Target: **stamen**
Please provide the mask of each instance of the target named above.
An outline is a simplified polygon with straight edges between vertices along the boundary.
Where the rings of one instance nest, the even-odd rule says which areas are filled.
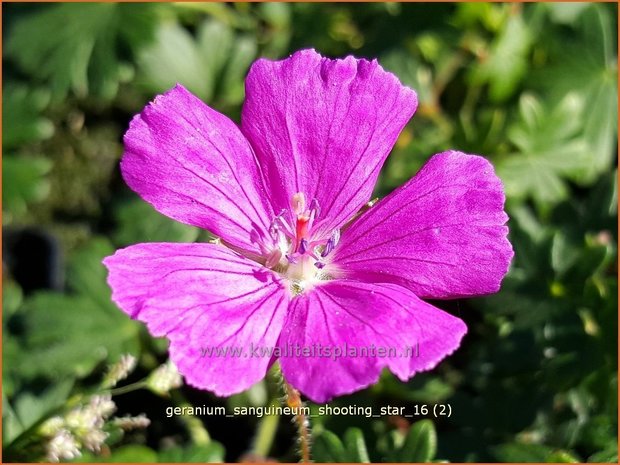
[[[271,238],[276,242],[280,242],[283,236],[289,239],[293,239],[293,235],[290,230],[290,229],[284,220],[281,216],[276,216],[271,223],[271,225],[269,228],[269,233],[271,234]]]
[[[325,246],[325,248],[321,254],[321,255],[324,259],[329,253],[331,253],[338,243],[340,239],[340,230],[335,230],[330,238],[327,242]]]
[[[314,213],[313,218],[317,218],[320,214],[320,206],[317,199],[313,198],[310,204],[309,208],[311,213],[315,212]]]
[[[309,242],[306,253],[307,255],[316,260],[320,260],[319,256],[317,254],[317,249],[316,251],[317,246],[322,245],[322,242],[314,241],[310,242]]]
[[[307,207],[304,192],[299,192],[292,195],[289,209],[283,209],[273,220],[268,231],[271,241],[267,238],[262,250],[265,258],[265,266],[274,270],[286,277],[290,284],[292,293],[295,295],[305,291],[313,282],[323,280],[326,275],[323,269],[327,264],[322,260],[338,245],[340,237],[340,231],[334,231],[328,239],[324,236],[318,237],[313,237],[313,227],[315,219],[320,215],[320,208],[318,200],[314,197]]]
[[[269,233],[271,237],[274,242],[279,242],[280,230],[274,219],[269,228]]]
[[[293,231],[291,231],[290,227],[286,221],[284,217],[285,213],[284,209],[279,215],[274,218],[272,225],[275,225],[284,235],[290,239],[294,238],[293,237]]]
[[[331,239],[326,243],[325,248],[322,252],[321,255],[323,258],[327,257],[327,256],[333,249],[334,248]]]
[[[338,229],[334,231],[332,235],[332,239],[334,243],[334,247],[339,243],[341,235],[340,230],[339,231]]]
[[[282,252],[278,249],[274,249],[267,257],[267,259],[265,265],[268,268],[272,268],[278,264],[279,263],[282,256]]]

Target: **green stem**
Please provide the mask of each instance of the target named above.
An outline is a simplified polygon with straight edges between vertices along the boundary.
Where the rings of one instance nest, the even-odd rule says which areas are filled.
[[[278,426],[280,417],[277,413],[273,415],[266,415],[261,419],[253,445],[253,452],[256,456],[263,457],[267,457],[272,447],[272,446]],[[270,407],[276,407],[280,403],[278,399],[274,399],[270,404]]]
[[[131,392],[139,389],[146,388],[146,379],[143,379],[134,383],[117,388],[111,389],[109,391],[110,395],[114,396],[123,394]]]
[[[211,441],[210,435],[199,418],[191,415],[181,415],[179,418],[185,425],[193,442],[199,445],[208,445]],[[185,398],[181,392],[177,390],[173,390],[170,394],[175,404],[180,407],[193,407]]]

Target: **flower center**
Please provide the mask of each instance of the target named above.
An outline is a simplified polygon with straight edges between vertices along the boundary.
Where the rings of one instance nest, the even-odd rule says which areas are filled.
[[[265,266],[274,269],[289,280],[292,293],[297,295],[314,282],[329,278],[323,271],[325,264],[324,260],[337,244],[340,237],[340,231],[336,230],[328,237],[316,237],[313,233],[313,225],[320,212],[318,202],[314,198],[307,207],[305,195],[300,192],[293,195],[291,200],[290,209],[285,209],[272,220],[269,232],[273,243],[266,252],[266,259]]]

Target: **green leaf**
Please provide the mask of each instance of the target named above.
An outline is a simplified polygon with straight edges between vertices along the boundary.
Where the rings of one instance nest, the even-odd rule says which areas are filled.
[[[140,53],[138,61],[141,71],[141,81],[148,90],[157,93],[162,92],[174,86],[178,81],[196,95],[204,99],[210,97],[213,90],[213,82],[210,74],[200,56],[200,52],[197,47],[193,38],[187,30],[175,23],[161,24],[157,31],[155,41],[151,46],[146,48]]]
[[[23,293],[21,287],[13,281],[9,279],[5,279],[2,284],[2,313],[3,323],[8,320],[9,317],[16,312],[23,302]]]
[[[617,62],[616,39],[614,35],[615,26],[612,26],[613,17],[605,5],[583,3],[584,7],[577,18],[572,39],[564,41],[558,48],[559,52],[551,57],[551,65],[532,73],[531,80],[532,86],[544,90],[557,99],[568,93],[578,93],[587,106],[582,125],[584,139],[589,146],[590,162],[588,166],[582,173],[582,183],[593,183],[598,175],[610,169],[616,157],[615,149],[617,141]]]
[[[6,155],[2,161],[2,176],[3,180],[2,184],[3,210],[8,213],[16,216],[23,215],[27,211],[29,203],[43,200],[49,193],[50,189],[50,185],[46,177],[52,166],[51,160],[41,157],[21,157]]]
[[[566,95],[551,111],[544,107],[537,98],[530,94],[524,94],[520,100],[520,121],[509,128],[508,137],[519,151],[500,160],[497,165],[497,172],[504,182],[507,196],[519,199],[531,196],[541,205],[551,205],[565,198],[568,194],[564,178],[580,181],[592,162],[592,155],[584,138],[579,136],[579,131],[582,126],[583,100],[575,93]]]
[[[455,5],[457,9],[454,20],[455,24],[471,28],[479,22],[491,31],[495,31],[499,29],[505,21],[506,15],[506,9],[499,5],[486,2],[463,2]]]
[[[22,345],[18,339],[6,328],[5,316],[3,312],[3,336],[2,355],[3,359],[2,372],[3,396],[12,397],[18,388],[20,375],[19,364],[21,360],[22,350]],[[9,432],[3,430],[3,434]]]
[[[587,41],[586,55],[582,60],[582,71],[584,75],[580,77],[588,107],[585,123],[585,135],[593,153],[591,168],[587,175],[588,179],[592,182],[598,174],[605,172],[612,165],[616,155],[618,114],[617,99],[617,81],[618,83],[616,40],[613,33],[611,18],[602,5],[593,4],[585,10],[580,19],[579,26]]]
[[[608,447],[601,451],[595,453],[588,458],[588,462],[592,462],[613,463],[618,462],[618,448],[617,443],[611,442]]]
[[[504,462],[540,462],[571,463],[580,462],[580,459],[568,451],[562,450],[558,450],[539,444],[528,444],[515,442],[500,445],[492,448],[494,454],[499,461]]]
[[[324,430],[315,436],[313,447],[313,460],[316,462],[347,462],[347,453],[340,439],[333,433],[327,430]]]
[[[201,57],[207,67],[214,84],[218,74],[223,68],[228,60],[235,37],[232,29],[227,25],[217,21],[207,20],[200,25],[196,38],[197,46],[201,53]]]
[[[200,232],[198,228],[188,226],[173,220],[159,213],[149,204],[139,199],[120,205],[115,211],[118,226],[113,239],[118,245],[123,246],[141,242],[192,242],[196,240]]]
[[[268,401],[268,385],[265,380],[261,380],[243,392],[229,396],[226,400],[228,408],[232,410],[236,407],[244,407],[253,406],[257,407],[266,405]]]
[[[489,83],[489,97],[496,102],[503,102],[513,94],[526,73],[528,65],[527,58],[533,41],[531,32],[518,12],[509,17],[505,26],[501,28],[490,49],[488,55],[472,68],[470,75],[472,82],[478,85]]]
[[[47,291],[37,293],[25,301],[21,315],[25,329],[22,357],[24,358],[20,373],[28,377],[43,375],[56,380],[68,376],[86,376],[100,362],[118,357],[124,353],[139,354],[138,336],[140,327],[112,303],[110,290],[106,283],[106,271],[100,260],[115,251],[105,239],[95,239],[74,254],[69,263],[68,276],[69,287],[75,292],[66,295]]]
[[[451,396],[454,392],[454,387],[441,378],[430,376],[426,374],[419,374],[407,384],[407,389],[403,389],[403,383],[397,378],[390,376],[386,376],[377,387],[383,395],[389,396],[395,399],[400,399],[411,402],[420,403],[439,403]]]
[[[560,276],[568,270],[579,258],[580,250],[578,246],[582,244],[573,244],[562,231],[557,231],[554,235],[551,247],[551,265],[554,270]]]
[[[221,81],[222,86],[221,98],[229,104],[238,104],[242,102],[245,95],[245,77],[251,64],[256,57],[258,52],[258,47],[255,39],[250,36],[241,36],[234,41],[230,55],[230,59],[224,71]]]
[[[260,14],[265,21],[271,25],[280,29],[284,29],[289,26],[291,18],[290,5],[286,3],[276,2],[265,2],[258,5]]]
[[[32,75],[35,79],[49,83],[52,93],[58,101],[70,91],[81,97],[91,94],[104,98],[113,98],[123,75],[120,47],[125,46],[134,51],[151,38],[153,19],[159,5],[142,5],[103,3],[67,3],[48,6],[17,21],[11,31],[6,49],[7,55],[24,71]]]
[[[68,397],[73,385],[72,379],[65,379],[48,387],[41,392],[22,392],[9,403],[3,396],[3,406],[7,408],[7,413],[9,414],[10,430],[6,432],[4,445],[8,445],[17,435],[26,430],[64,404]]]
[[[422,420],[413,424],[409,430],[402,447],[398,452],[396,461],[401,462],[413,462],[420,463],[429,462],[433,460],[435,456],[437,448],[437,437],[434,424],[431,420]]]
[[[359,428],[350,428],[345,432],[344,439],[344,444],[346,448],[347,456],[348,461],[356,463],[370,463],[370,461],[363,433]]]
[[[433,83],[433,75],[431,69],[423,64],[414,56],[399,49],[386,54],[381,60],[381,64],[388,70],[397,75],[403,84],[415,90],[420,103],[425,104],[434,104]]]
[[[586,8],[588,8],[589,4],[585,2],[577,2],[573,3],[567,2],[562,2],[554,3],[550,2],[543,5],[549,10],[549,14],[552,20],[560,24],[573,25],[578,19]]]
[[[291,3],[283,2],[262,2],[258,4],[258,13],[263,21],[268,25],[266,37],[261,40],[260,35],[258,40],[261,42],[263,56],[272,57],[279,57],[289,53],[292,30],[292,20],[293,14],[292,9],[293,7]]]
[[[610,228],[613,217],[617,216],[618,200],[618,173],[616,169],[600,177],[591,192],[584,207],[584,216],[583,223],[588,225],[592,230]]]
[[[617,104],[617,71],[608,70],[600,74],[587,90],[586,97],[589,105],[584,128],[585,138],[590,147],[592,155],[588,170],[584,175],[587,180],[591,182],[601,173],[605,172],[612,165],[616,155],[615,150],[617,140],[618,109]]]
[[[176,23],[163,24],[158,29],[155,43],[140,54],[139,61],[141,72],[141,82],[150,91],[159,93],[168,89],[179,82],[200,98],[208,102],[213,100],[230,98],[232,103],[239,103],[243,96],[243,78],[256,54],[256,41],[247,37],[236,38],[233,29],[224,23],[209,19],[200,24],[195,38],[184,28]],[[223,93],[218,92],[220,86]]]
[[[20,85],[9,82],[3,90],[4,97],[2,103],[3,125],[3,137],[2,144],[4,149],[12,148],[24,143],[42,140],[51,137],[54,132],[53,122],[39,114],[49,105],[50,95],[46,89],[30,89],[24,85]]]
[[[213,441],[205,445],[192,445],[185,448],[177,446],[171,448],[165,449],[159,453],[158,461],[165,463],[220,463],[224,462],[225,454],[224,447],[219,443]]]
[[[577,26],[579,31],[583,36],[586,44],[596,56],[598,61],[607,65],[612,65],[617,58],[615,49],[616,39],[614,32],[616,29],[612,23],[613,16],[609,14],[611,10],[607,10],[605,6],[593,3],[589,5],[589,8],[584,8],[584,12],[580,17],[580,21]]]
[[[74,462],[83,463],[93,462],[96,463],[124,463],[122,462],[131,463],[153,463],[157,462],[157,453],[148,447],[140,445],[127,445],[114,449],[110,455],[97,455],[90,453],[86,453],[74,460]]]
[[[6,387],[2,393],[2,441],[4,445],[8,445],[20,434],[24,431],[24,427],[14,410],[8,401],[8,397],[12,393],[6,393]],[[6,384],[6,378],[3,374],[3,384]],[[7,348],[3,347],[3,355]],[[2,370],[5,370],[4,365]],[[3,366],[6,362],[4,360]]]
[[[572,453],[568,451],[564,450],[556,450],[547,456],[547,463],[579,463],[582,461]]]

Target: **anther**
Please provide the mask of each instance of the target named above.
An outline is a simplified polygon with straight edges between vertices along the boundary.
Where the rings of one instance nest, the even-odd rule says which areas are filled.
[[[321,254],[323,258],[327,256],[330,252],[331,253],[338,243],[340,239],[340,230],[335,230],[330,238],[327,242],[324,249]]]
[[[320,206],[316,198],[315,199],[314,197],[310,203],[309,209],[312,214],[313,211],[313,218],[317,218],[320,214]]]

